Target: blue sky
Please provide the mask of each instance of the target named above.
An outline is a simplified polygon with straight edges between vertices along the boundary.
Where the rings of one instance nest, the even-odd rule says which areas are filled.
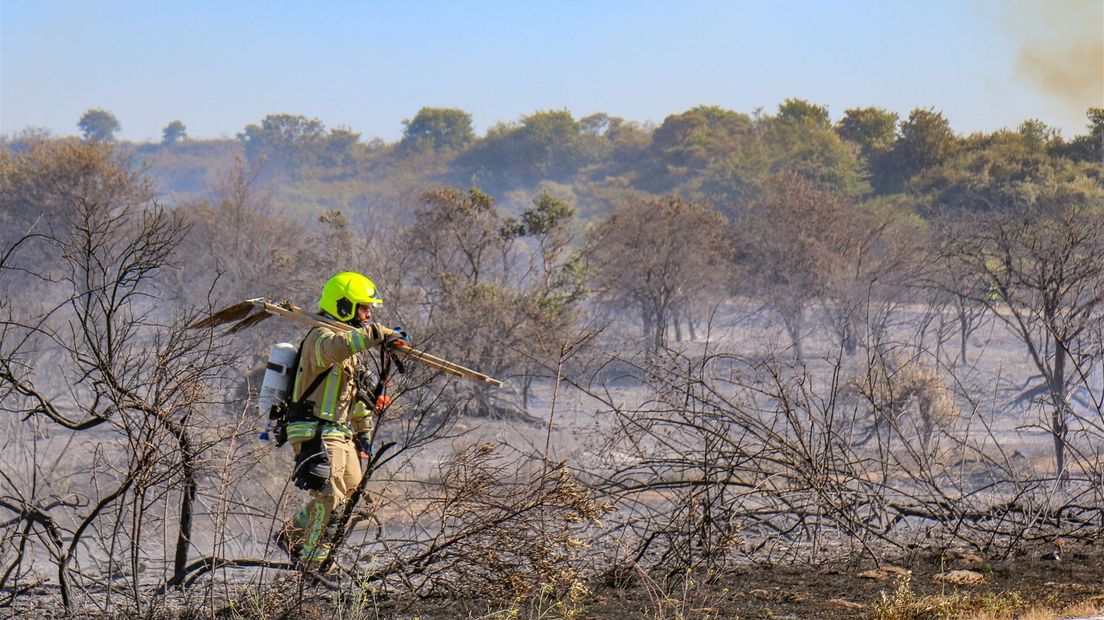
[[[848,108],[874,105],[905,114],[917,106],[941,110],[958,132],[991,131],[1037,117],[1070,136],[1084,132],[1086,108],[1104,105],[1103,0],[769,1],[631,1],[464,2],[112,1],[0,0],[0,133],[11,135],[27,127],[46,127],[58,136],[76,134],[78,117],[92,106],[107,109],[121,120],[123,140],[158,140],[165,124],[179,118],[195,138],[231,137],[269,113],[300,114],[391,142],[401,137],[402,123],[424,106],[459,107],[471,113],[478,131],[538,110],[567,109],[578,117],[598,112],[654,123],[703,103],[750,113],[760,107],[770,113],[788,96],[827,105],[835,120]],[[1053,66],[1079,68],[1069,92],[1024,67],[1024,49],[1051,56]]]

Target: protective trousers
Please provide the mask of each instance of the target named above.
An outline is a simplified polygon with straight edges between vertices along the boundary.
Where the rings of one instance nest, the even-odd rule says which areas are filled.
[[[329,482],[323,489],[310,492],[311,498],[305,506],[295,515],[286,529],[292,539],[300,545],[299,561],[306,563],[319,563],[325,560],[329,552],[329,545],[327,541],[326,528],[332,514],[342,506],[362,479],[362,471],[357,451],[351,437],[323,437],[323,443],[330,459],[331,471]]]

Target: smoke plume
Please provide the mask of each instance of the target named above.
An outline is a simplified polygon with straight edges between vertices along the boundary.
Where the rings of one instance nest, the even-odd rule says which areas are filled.
[[[1046,2],[1022,1],[1003,4],[1001,20],[1021,42],[1017,59],[1017,71],[1020,76],[1039,88],[1060,107],[1062,115],[1069,120],[1079,119],[1084,124],[1086,110],[1090,107],[1104,107],[1104,0],[1051,0]]]

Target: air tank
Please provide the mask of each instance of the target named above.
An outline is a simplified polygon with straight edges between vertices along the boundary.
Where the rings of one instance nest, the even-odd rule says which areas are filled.
[[[258,408],[262,419],[268,419],[272,406],[283,401],[289,400],[295,370],[295,359],[297,355],[297,347],[291,343],[281,342],[272,346],[258,397]],[[267,432],[262,434],[261,438],[267,440]]]

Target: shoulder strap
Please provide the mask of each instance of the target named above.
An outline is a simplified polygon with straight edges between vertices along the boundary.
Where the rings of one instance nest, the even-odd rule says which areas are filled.
[[[322,382],[333,370],[333,365],[318,375],[315,379],[301,395],[298,401],[293,401],[297,403],[302,402],[305,398],[316,390]]]
[[[335,366],[332,365],[324,371],[318,374],[312,383],[301,394],[298,400],[292,402],[297,404],[303,401],[307,396],[311,394],[319,387],[322,382],[332,371]],[[307,337],[305,335],[303,339],[300,343],[295,361],[295,368],[296,376],[295,381],[297,381],[302,359],[302,349]]]

